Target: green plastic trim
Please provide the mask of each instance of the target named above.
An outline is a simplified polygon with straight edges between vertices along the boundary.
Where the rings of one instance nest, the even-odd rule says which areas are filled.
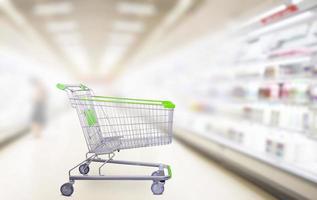
[[[163,101],[162,103],[165,108],[175,108],[175,104],[174,104],[170,101]]]
[[[66,88],[69,87],[64,84],[58,83],[56,86],[57,88],[63,90],[68,89]],[[79,85],[79,86],[81,90],[86,91],[84,90],[89,90],[89,88],[82,84]]]
[[[153,105],[163,105],[164,108],[172,109],[175,108],[175,104],[174,104],[170,101],[153,100],[143,99],[128,98],[116,97],[97,96],[93,96],[90,98],[84,98],[80,100],[92,101],[103,102],[123,103],[134,104]]]
[[[90,109],[86,110],[84,112],[88,125],[91,126],[95,125],[97,121],[96,116],[94,110]]]
[[[161,105],[161,103],[156,103],[152,102],[154,103],[146,102],[140,102],[134,101],[136,102],[131,101],[127,101],[113,100],[108,100],[93,98],[83,98],[80,100],[89,101],[104,102],[117,103],[121,103],[136,104],[151,105]]]
[[[168,164],[167,168],[168,172],[168,175],[171,179],[172,177],[172,171],[170,166]]]
[[[59,83],[55,86],[59,89],[64,90],[66,89],[66,86],[64,84]]]
[[[130,98],[119,97],[105,96],[94,96],[92,97],[101,98],[111,99],[118,100],[124,100],[139,101],[153,102],[157,102],[160,103],[164,101],[160,100],[152,100],[146,99]]]

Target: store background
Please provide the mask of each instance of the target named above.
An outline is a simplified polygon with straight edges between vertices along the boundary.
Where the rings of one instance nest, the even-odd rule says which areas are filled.
[[[317,114],[316,105],[317,93],[316,74],[317,70],[316,57],[317,33],[316,13],[317,3],[313,0],[276,1],[270,0],[209,1],[205,0],[145,0],[139,1],[109,0],[104,1],[64,0],[1,0],[0,5],[0,73],[1,101],[0,128],[0,153],[1,171],[8,174],[0,181],[1,193],[8,199],[10,194],[21,199],[34,199],[59,195],[59,184],[65,182],[67,170],[84,156],[84,145],[75,113],[71,109],[64,93],[55,88],[56,83],[82,83],[94,89],[97,94],[171,100],[176,104],[175,121],[175,134],[179,140],[189,145],[183,148],[192,153],[189,146],[213,156],[218,161],[228,160],[236,163],[244,170],[273,184],[279,185],[281,191],[300,197],[312,198],[316,196],[317,168]],[[199,165],[199,161],[187,163],[179,157],[185,152],[174,150],[172,146],[127,153],[127,159],[150,159],[171,162],[180,167],[184,165]],[[47,122],[40,136],[36,138],[30,130],[36,90],[35,80],[46,92],[46,103]],[[192,199],[196,196],[181,195],[182,186],[196,188],[206,199],[212,197],[205,187],[199,189],[188,183],[183,185],[176,181],[171,183],[170,199],[182,197]],[[90,189],[98,198],[98,191],[85,183],[74,190],[88,190],[78,195],[88,198]],[[120,198],[119,193],[125,190],[134,192],[123,182],[113,193],[113,198]],[[210,185],[216,181],[202,178],[204,171],[193,180]],[[92,184],[100,190],[101,185]],[[236,190],[233,185],[227,190]],[[140,194],[136,198],[146,198]],[[233,198],[235,194],[226,196]]]

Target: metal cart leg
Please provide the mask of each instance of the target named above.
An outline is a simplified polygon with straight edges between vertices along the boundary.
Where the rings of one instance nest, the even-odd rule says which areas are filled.
[[[98,172],[99,170],[99,175],[102,176],[103,176],[101,173],[101,168],[110,161],[112,160],[115,155],[116,154],[112,153],[111,157],[109,153],[108,156],[108,160],[105,160],[101,166],[100,165]]]
[[[108,154],[109,158],[107,159],[100,159],[97,155],[93,155],[80,163],[74,167],[69,171],[69,182],[62,185],[61,191],[64,196],[70,196],[74,190],[73,185],[76,180],[148,180],[152,181],[151,189],[154,195],[161,195],[164,191],[164,187],[165,181],[171,178],[172,174],[170,166],[168,165],[158,163],[154,163],[138,162],[118,160],[113,160],[114,154]],[[148,167],[154,167],[158,169],[152,173],[152,175],[139,176],[135,176],[111,175],[101,175],[101,169],[105,164],[109,164],[130,165]],[[79,175],[71,175],[71,173],[74,169],[88,162],[92,162],[103,163],[99,168],[99,175],[85,175],[87,174]],[[167,170],[167,175],[165,175],[165,170]]]

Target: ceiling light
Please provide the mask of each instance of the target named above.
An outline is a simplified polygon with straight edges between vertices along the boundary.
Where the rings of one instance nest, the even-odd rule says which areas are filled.
[[[67,32],[65,33],[61,33],[54,36],[54,39],[58,44],[63,45],[76,45],[81,43],[81,35],[79,33],[75,32]]]
[[[157,11],[154,5],[155,4],[145,3],[127,2],[119,2],[117,5],[117,11],[121,14],[127,14],[144,15],[148,16],[150,15],[154,15]]]
[[[269,25],[263,28],[257,30],[249,34],[248,36],[256,36],[272,31],[276,30],[289,25],[294,24],[303,20],[306,20],[314,16],[315,16],[313,12],[309,11],[302,13],[291,17],[286,19],[279,22],[277,22],[271,25]]]
[[[127,46],[111,46],[107,47],[103,57],[102,56],[101,63],[101,68],[103,72],[107,71],[111,67],[119,61],[119,60],[124,54],[127,50]]]
[[[55,21],[47,23],[46,27],[49,32],[58,32],[73,31],[77,29],[78,28],[78,24],[74,21]]]
[[[88,57],[86,53],[84,48],[80,45],[74,45],[72,46],[66,46],[62,48],[62,49],[66,55],[70,60],[73,64],[74,64],[79,68],[81,72],[88,72],[89,70],[88,61]]]
[[[113,25],[114,30],[119,31],[136,32],[142,32],[144,29],[144,23],[140,21],[121,20],[118,20],[114,22]]]
[[[73,5],[69,2],[52,2],[50,3],[40,4],[36,4],[33,9],[33,13],[36,15],[43,16],[47,16],[65,14],[69,14],[73,9]]]
[[[119,33],[113,32],[114,33],[110,33],[108,40],[109,43],[114,44],[130,44],[134,42],[136,40],[136,36],[132,34],[126,33],[121,33],[123,32]]]

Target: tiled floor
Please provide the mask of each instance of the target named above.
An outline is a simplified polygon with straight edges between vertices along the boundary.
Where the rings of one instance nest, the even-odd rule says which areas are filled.
[[[173,170],[173,178],[165,184],[165,193],[161,196],[153,196],[150,189],[151,182],[121,181],[77,181],[74,186],[75,190],[73,196],[69,198],[61,196],[59,189],[60,185],[67,181],[67,170],[83,159],[86,149],[83,137],[75,113],[67,113],[61,117],[50,122],[48,127],[45,130],[41,138],[37,139],[30,135],[23,138],[2,150],[0,150],[0,167],[1,171],[0,186],[0,198],[4,200],[34,200],[39,199],[44,200],[71,199],[96,200],[100,199],[125,200],[175,199],[189,200],[194,199],[205,200],[217,199],[225,200],[229,199],[240,200],[249,200],[272,199],[272,197],[251,184],[228,172],[212,162],[205,159],[196,153],[191,151],[176,141],[172,145],[152,148],[146,148],[122,151],[115,158],[142,161],[164,162],[171,165]],[[104,168],[104,174],[150,174],[153,170],[145,169],[141,167],[123,167],[117,166],[108,166]],[[93,168],[92,173],[97,172]]]

